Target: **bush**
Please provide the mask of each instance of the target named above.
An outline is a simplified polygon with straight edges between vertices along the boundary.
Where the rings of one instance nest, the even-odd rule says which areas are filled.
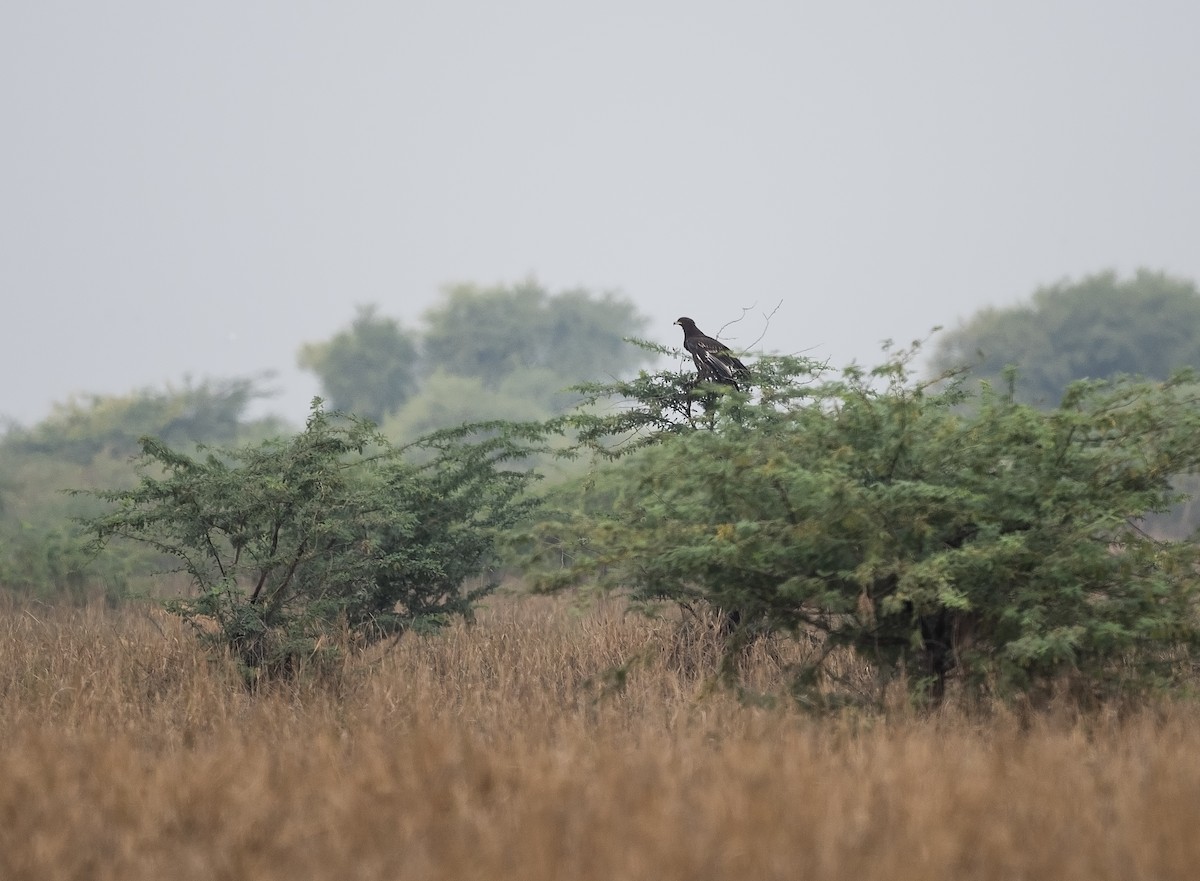
[[[133,489],[93,492],[114,507],[87,522],[101,546],[118,537],[142,543],[176,560],[195,588],[195,594],[169,603],[171,610],[188,620],[214,647],[229,648],[250,678],[293,676],[303,662],[327,658],[348,641],[364,645],[407,628],[436,625],[452,614],[468,612],[473,601],[492,587],[485,578],[469,591],[464,581],[488,573],[496,535],[524,515],[531,503],[521,495],[532,475],[505,469],[504,464],[529,452],[516,426],[486,425],[435,434],[409,446],[424,450],[420,465],[406,461],[407,448],[391,448],[370,423],[325,413],[317,403],[302,433],[252,446],[206,450],[202,459],[181,454],[155,439],[143,439],[139,482]],[[478,441],[473,429],[486,430],[488,439]]]
[[[66,525],[41,529],[17,523],[17,528],[6,530],[0,536],[0,582],[5,589],[21,595],[42,598],[66,598],[77,602],[86,600],[95,594],[97,573],[91,571],[92,555],[85,546],[85,542]],[[111,583],[105,597],[115,601],[125,589],[123,579]]]
[[[791,358],[760,357],[754,394],[694,385],[691,378],[664,372],[592,390],[591,408],[573,420],[584,444],[617,461],[596,481],[609,503],[602,509],[560,516],[541,525],[542,587],[552,589],[593,579],[644,599],[705,600],[737,615],[742,623],[730,651],[752,630],[780,631],[821,641],[829,652],[844,646],[873,664],[880,686],[905,680],[917,699],[938,699],[952,676],[971,694],[1033,693],[1068,679],[1090,698],[1170,684],[1185,674],[1197,641],[1196,602],[1200,559],[1195,542],[1156,542],[1139,527],[1139,518],[1177,502],[1171,478],[1196,468],[1200,416],[1190,375],[1166,383],[1094,382],[1073,385],[1059,409],[1041,412],[987,386],[973,400],[955,383],[920,384],[910,378],[916,346],[870,371],[853,367],[834,377],[813,363]],[[820,703],[840,696],[819,658],[796,673],[797,695]],[[595,406],[607,396],[619,402],[600,412]]]

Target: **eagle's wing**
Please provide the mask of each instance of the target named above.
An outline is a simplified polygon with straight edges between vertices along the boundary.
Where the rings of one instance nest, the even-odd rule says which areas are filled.
[[[737,387],[737,380],[748,375],[748,369],[722,342],[707,336],[696,336],[685,340],[685,347],[692,355],[698,371],[702,378],[708,379],[729,384]]]

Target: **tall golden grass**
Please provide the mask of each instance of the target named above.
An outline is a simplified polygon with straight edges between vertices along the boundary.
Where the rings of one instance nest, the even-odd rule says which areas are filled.
[[[427,637],[410,636],[348,665],[338,685],[297,684],[248,694],[227,666],[210,661],[178,624],[146,609],[0,607],[0,879],[23,879],[617,879],[1164,879],[1200,877],[1200,710],[1175,702],[1126,715],[962,713],[815,718],[792,709],[748,706],[712,683],[717,654],[710,638],[681,639],[678,623],[625,615],[612,603],[580,610],[565,600],[497,599],[475,624]],[[747,658],[747,674],[765,688],[782,678],[782,649],[764,643]],[[620,689],[611,671],[634,656]]]

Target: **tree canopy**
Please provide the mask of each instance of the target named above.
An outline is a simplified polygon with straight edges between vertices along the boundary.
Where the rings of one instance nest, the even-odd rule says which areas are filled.
[[[527,454],[529,434],[513,426],[497,426],[486,440],[470,439],[467,429],[430,435],[408,448],[394,447],[367,422],[327,414],[316,402],[304,430],[293,436],[189,455],[152,438],[143,439],[138,481],[132,488],[86,493],[108,504],[87,523],[99,548],[117,539],[143,545],[172,561],[168,570],[186,574],[195,592],[168,604],[221,653],[229,649],[253,685],[262,677],[286,676],[337,651],[338,644],[368,643],[409,628],[436,625],[452,614],[468,614],[473,601],[493,588],[494,545],[498,534],[524,516],[534,502],[523,492],[535,475],[508,465]],[[416,447],[425,452],[417,462],[410,455]]]
[[[222,380],[188,381],[180,388],[146,389],[124,395],[95,395],[83,396],[55,406],[50,416],[32,428],[14,428],[4,436],[0,448],[15,453],[36,453],[80,464],[90,463],[101,452],[123,457],[134,455],[140,448],[141,436],[152,435],[177,444],[188,442],[228,443],[234,440],[248,428],[246,409],[253,400],[270,396],[255,379],[237,378]],[[261,420],[260,428],[265,431],[280,427],[276,421]]]
[[[209,380],[163,389],[145,389],[126,395],[80,397],[55,407],[49,417],[31,428],[11,428],[0,440],[0,584],[8,589],[32,594],[84,596],[100,583],[110,597],[122,594],[136,561],[110,554],[97,561],[72,523],[72,518],[95,512],[96,500],[63,494],[65,487],[127,486],[135,477],[129,459],[142,449],[141,438],[151,436],[185,449],[201,442],[220,444],[258,439],[283,431],[283,424],[275,418],[249,419],[246,410],[255,399],[269,396],[254,379]]]
[[[404,329],[397,320],[379,315],[375,306],[361,306],[350,327],[340,331],[329,340],[303,345],[298,356],[299,366],[316,374],[332,408],[354,413],[377,422],[400,408],[416,389],[418,374],[418,344],[414,334]]]
[[[597,296],[582,288],[552,293],[533,280],[512,285],[478,286],[464,283],[447,288],[441,301],[423,315],[421,327],[406,331],[396,320],[380,316],[374,307],[361,309],[355,323],[326,342],[310,344],[301,349],[299,365],[316,373],[331,406],[398,428],[404,436],[496,415],[501,399],[526,397],[513,418],[550,415],[571,406],[579,397],[566,390],[580,382],[628,376],[652,356],[625,341],[643,331],[646,321],[629,301],[612,294]],[[447,401],[446,390],[456,386],[447,377],[457,378],[462,397]],[[403,426],[411,417],[420,421],[420,428]]]
[[[646,600],[708,601],[741,620],[731,651],[751,632],[785,632],[821,648],[796,674],[797,696],[814,704],[861,696],[861,683],[837,682],[834,660],[847,650],[870,664],[880,688],[903,682],[916,696],[939,696],[951,680],[972,693],[1043,692],[1065,681],[1089,698],[1186,679],[1200,635],[1194,608],[1200,593],[1200,544],[1156,542],[1139,527],[1139,519],[1176,501],[1171,478],[1200,464],[1200,410],[1190,374],[1168,383],[1096,382],[1074,384],[1056,410],[1034,408],[986,386],[972,399],[968,384],[923,384],[911,376],[915,350],[896,352],[871,372],[853,366],[837,376],[801,359],[761,355],[752,365],[754,393],[709,386],[700,400],[689,376],[664,372],[592,389],[610,407],[584,410],[571,419],[582,443],[612,460],[587,483],[604,494],[603,505],[580,503],[542,524],[536,556],[546,590],[596,581]]]
[[[1200,295],[1194,282],[1140,268],[1131,279],[1122,279],[1113,271],[1090,275],[1077,282],[1063,282],[1039,289],[1028,303],[1008,308],[982,310],[960,327],[942,335],[931,364],[936,373],[968,366],[975,378],[1001,382],[1008,364],[1016,366],[1014,391],[1019,400],[1053,407],[1071,382],[1081,379],[1109,379],[1122,375],[1137,375],[1164,380],[1184,366],[1200,367]]]
[[[425,313],[424,353],[428,366],[454,374],[480,378],[488,388],[496,388],[509,374],[532,369],[550,369],[566,384],[626,375],[643,362],[645,353],[627,344],[625,338],[643,333],[646,322],[628,301],[610,294],[596,297],[584,289],[572,289],[553,295],[536,282],[529,280],[510,286],[480,287],[460,284],[447,289],[444,301]]]

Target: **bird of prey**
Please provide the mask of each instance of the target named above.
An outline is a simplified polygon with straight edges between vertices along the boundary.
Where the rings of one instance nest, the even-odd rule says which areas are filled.
[[[726,384],[739,389],[738,380],[748,378],[749,372],[745,365],[735,356],[727,346],[716,339],[708,336],[698,329],[693,319],[686,317],[681,317],[674,323],[682,327],[684,334],[684,349],[692,355],[701,380]]]

